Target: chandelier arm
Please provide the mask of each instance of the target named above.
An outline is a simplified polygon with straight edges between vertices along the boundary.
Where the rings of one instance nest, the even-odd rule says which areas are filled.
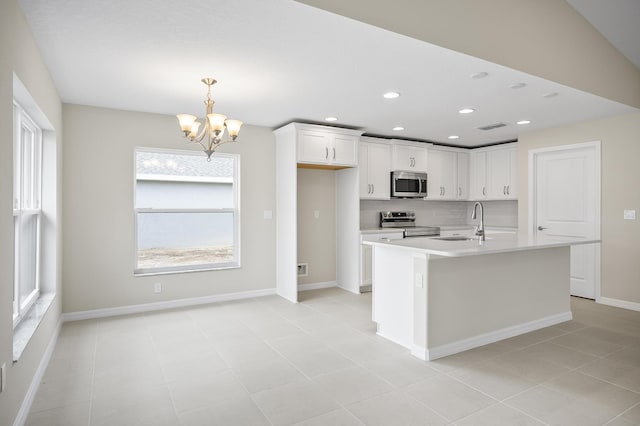
[[[205,151],[207,149],[207,145],[206,147],[202,142],[198,140],[194,140],[194,142],[198,143]]]
[[[207,132],[207,128],[208,124],[205,118],[204,126],[202,127],[204,127],[201,131],[194,139],[198,142],[202,141],[204,137]]]

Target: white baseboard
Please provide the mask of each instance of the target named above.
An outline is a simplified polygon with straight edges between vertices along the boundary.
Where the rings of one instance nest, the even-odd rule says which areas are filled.
[[[48,366],[57,342],[62,325],[64,321],[62,317],[60,317],[43,355],[38,366],[18,412],[14,421],[14,426],[23,426],[25,423],[39,387]]]
[[[433,360],[485,345],[550,326],[564,322],[572,319],[572,313],[569,311],[540,319],[509,327],[443,345],[434,347],[429,349],[420,347],[415,347],[411,348],[411,354],[423,360]]]
[[[156,311],[198,305],[219,302],[236,300],[274,295],[277,293],[275,288],[223,294],[174,300],[118,307],[66,313],[62,314],[64,322],[99,318]]]
[[[328,288],[332,287],[336,287],[337,285],[336,281],[326,281],[328,282],[323,282],[304,284],[299,284],[297,288],[298,288],[298,291],[306,291],[320,289]]]
[[[359,295],[360,294],[360,289],[359,287],[354,289],[355,288],[342,287],[344,286],[337,285],[338,288],[342,289],[351,293]]]
[[[616,299],[604,297],[601,297],[596,300],[597,303],[627,309],[629,310],[640,311],[640,303],[632,302]]]

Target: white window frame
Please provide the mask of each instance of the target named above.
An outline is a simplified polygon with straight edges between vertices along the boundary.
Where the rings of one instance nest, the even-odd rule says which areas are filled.
[[[42,193],[42,130],[14,99],[13,105],[14,127],[14,174],[13,178],[14,186],[13,214],[14,220],[14,277],[13,300],[13,327],[15,328],[25,316],[40,295],[41,232],[42,212],[41,207]],[[20,302],[21,296],[20,292],[21,274],[21,246],[24,242],[20,230],[20,224],[25,216],[36,216],[35,271],[33,271],[35,279],[35,288],[26,298],[24,302]],[[30,160],[30,188],[25,190],[24,183],[23,169],[26,143],[24,136],[24,130],[30,131],[34,138],[30,141],[32,153]]]
[[[195,209],[157,208],[136,208],[138,177],[136,163],[136,156],[138,152],[165,153],[183,155],[203,156],[203,161],[207,161],[202,152],[190,150],[182,150],[136,147],[134,151],[134,177],[133,181],[134,191],[134,276],[169,274],[230,269],[241,268],[240,210],[240,154],[214,153],[212,157],[219,157],[230,158],[234,160],[233,175],[233,200],[234,208],[205,209],[199,208]],[[138,213],[233,213],[233,258],[232,262],[150,268],[138,268]],[[224,178],[208,178],[194,177],[190,179],[179,175],[174,178],[159,178],[154,180],[158,181],[193,182],[214,182],[229,181]],[[150,175],[143,175],[143,179]]]

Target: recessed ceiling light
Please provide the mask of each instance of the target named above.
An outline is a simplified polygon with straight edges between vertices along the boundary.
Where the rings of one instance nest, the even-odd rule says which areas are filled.
[[[449,138],[448,139],[452,140],[457,139],[460,137],[457,135],[451,135],[447,137]]]
[[[510,86],[511,89],[520,89],[526,87],[526,84],[524,83],[515,83]]]
[[[334,116],[328,116],[330,117],[326,117],[324,120],[328,122],[333,122],[338,121],[338,118]]]
[[[520,125],[524,125],[529,124],[532,122],[529,120],[521,120],[516,123],[516,124]]]
[[[401,126],[397,126],[392,129],[395,131],[403,131],[404,129],[405,128]]]
[[[384,94],[383,97],[387,99],[394,99],[399,97],[400,95],[400,93],[396,92],[388,92]]]
[[[473,74],[472,73],[471,78],[476,79],[480,79],[484,78],[488,76],[488,73],[486,72],[477,72]]]
[[[464,108],[457,111],[461,114],[466,114],[473,113],[475,110],[471,108]]]
[[[555,92],[549,92],[551,93],[547,93],[542,96],[545,98],[551,98],[555,97],[559,95],[559,93]]]

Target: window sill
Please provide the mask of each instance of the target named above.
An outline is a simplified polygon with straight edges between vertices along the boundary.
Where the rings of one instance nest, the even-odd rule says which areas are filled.
[[[220,270],[237,269],[241,267],[239,264],[226,264],[228,265],[217,267],[203,267],[191,269],[162,270],[158,271],[148,270],[134,270],[134,277],[150,276],[159,275],[179,274],[197,272],[203,272]]]
[[[13,362],[17,362],[28,344],[55,298],[56,294],[54,293],[41,294],[35,302],[27,314],[13,330]]]

